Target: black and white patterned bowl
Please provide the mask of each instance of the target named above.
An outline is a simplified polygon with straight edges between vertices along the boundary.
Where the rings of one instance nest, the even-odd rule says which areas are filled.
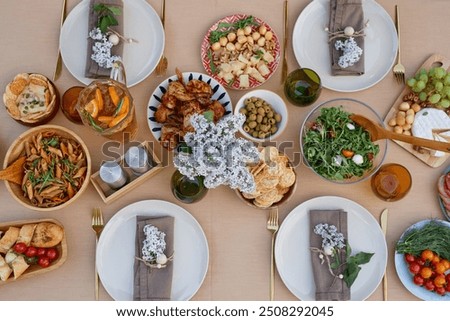
[[[156,140],[160,141],[161,135],[161,131],[163,124],[156,122],[154,115],[155,113],[161,103],[161,98],[166,92],[170,82],[178,80],[177,75],[173,75],[160,83],[152,94],[148,103],[147,116],[147,120],[149,128]],[[216,80],[205,74],[194,72],[184,72],[182,75],[185,84],[191,80],[195,79],[203,81],[210,85],[213,93],[211,99],[219,101],[224,107],[226,111],[225,115],[232,113],[232,104],[230,96],[223,86]]]

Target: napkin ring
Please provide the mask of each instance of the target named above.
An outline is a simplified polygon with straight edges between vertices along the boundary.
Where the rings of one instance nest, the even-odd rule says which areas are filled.
[[[174,256],[173,252],[169,257],[167,257],[163,254],[159,255],[156,260],[152,261],[147,261],[139,257],[135,257],[135,259],[142,262],[148,267],[151,269],[157,268],[155,269],[161,269],[167,267],[168,263],[169,262],[173,261]]]
[[[330,32],[328,27],[325,28],[325,31],[328,32],[329,37],[328,41],[329,43],[333,40],[337,38],[349,38],[354,37],[352,38],[361,37],[365,37],[364,29],[369,26],[369,22],[367,19],[367,21],[362,29],[356,32],[352,26],[348,26],[343,29],[344,30],[339,30],[334,32]]]

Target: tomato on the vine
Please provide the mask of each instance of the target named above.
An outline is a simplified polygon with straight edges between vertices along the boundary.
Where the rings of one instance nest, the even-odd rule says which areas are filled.
[[[447,284],[445,288],[447,292],[450,292],[450,282],[447,282]]]
[[[450,261],[446,259],[442,259],[440,263],[442,263],[444,266],[446,270],[450,269]]]
[[[433,264],[439,263],[441,259],[440,258],[438,255],[435,255],[431,261]]]
[[[19,242],[14,245],[14,251],[17,253],[21,254],[26,252],[27,248],[28,248],[26,244],[22,242]]]
[[[436,293],[440,295],[445,295],[446,290],[445,289],[444,287],[437,287],[435,290]]]
[[[426,261],[419,257],[416,259],[416,261],[420,266],[424,266],[426,262]]]
[[[46,257],[40,257],[38,261],[38,264],[43,268],[47,268],[50,264],[50,260]]]
[[[437,274],[444,274],[446,270],[445,266],[446,265],[441,262],[434,264],[434,269]]]
[[[51,248],[47,249],[46,257],[51,261],[55,260],[56,258],[57,260],[58,255],[58,251],[54,248]]]
[[[423,266],[425,267],[422,267],[420,271],[420,275],[425,279],[427,279],[431,277],[433,272],[431,268],[429,267]]]
[[[435,255],[434,255],[433,251],[432,251],[428,249],[427,249],[421,252],[421,258],[426,261],[429,260],[427,261],[432,261]]]
[[[409,269],[411,273],[415,274],[419,273],[421,268],[419,264],[415,262],[414,262],[409,265]]]
[[[445,276],[442,274],[440,274],[435,277],[433,283],[434,281],[434,284],[437,288],[442,287],[445,285],[446,281]]]
[[[435,288],[435,286],[432,280],[426,280],[424,284],[425,288],[431,291],[433,291]]]
[[[409,263],[411,263],[415,261],[415,259],[414,255],[407,253],[409,254],[405,254],[405,260]]]
[[[415,284],[420,286],[423,285],[424,281],[424,279],[419,275],[415,275],[413,279],[413,281]]]
[[[25,255],[28,257],[33,257],[37,255],[37,248],[33,247],[34,246],[29,246],[25,252]]]
[[[450,274],[447,274],[446,277],[446,281],[449,285],[450,283]]]

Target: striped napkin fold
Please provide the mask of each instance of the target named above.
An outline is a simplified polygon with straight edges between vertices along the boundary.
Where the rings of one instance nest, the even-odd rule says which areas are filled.
[[[330,273],[326,261],[322,264],[318,253],[311,251],[311,259],[312,263],[314,280],[316,288],[316,292],[315,296],[317,301],[345,301],[350,299],[350,290],[342,279],[336,278]],[[310,220],[310,247],[321,249],[322,247],[322,237],[313,232],[316,225],[325,223],[336,226],[337,230],[342,233],[346,240],[348,236],[347,221],[347,213],[342,210],[310,210],[309,214]],[[346,258],[345,251],[340,251],[340,262],[345,262]],[[334,269],[336,275],[344,271],[335,270]]]
[[[123,6],[123,0],[89,0],[88,34],[92,30],[97,27],[98,21],[98,13],[93,10],[94,6],[97,4],[113,5],[122,8],[122,14],[114,16],[118,22],[117,26],[109,27],[120,34],[123,34],[123,23],[124,19]],[[88,36],[87,54],[86,61],[85,73],[85,77],[90,78],[110,78],[111,68],[104,68],[99,66],[98,63],[91,59],[93,52],[93,48],[95,40]],[[111,48],[111,56],[116,55],[122,57],[123,49],[123,41],[118,42],[120,43]]]
[[[363,30],[365,26],[362,0],[330,0],[330,5],[329,32],[332,34],[336,32],[342,31],[347,27],[352,27],[356,33]],[[340,57],[344,51],[335,49],[335,43],[338,39],[345,42],[346,38],[337,38],[330,41],[329,47],[331,58],[331,71],[332,75],[361,75],[365,73],[364,64],[364,36],[355,36],[354,38],[357,44],[363,51],[359,61],[352,66],[342,68],[338,63]]]
[[[168,262],[167,266],[161,269],[148,267],[143,262],[136,259],[134,266],[134,288],[133,299],[136,301],[162,301],[171,299],[171,294],[173,270],[173,262]],[[155,217],[137,216],[136,221],[136,237],[135,256],[141,258],[142,256],[142,244],[146,237],[143,231],[145,225],[151,224],[167,235],[165,236],[166,248],[165,253],[168,257],[173,254],[174,244],[174,217],[168,216]]]

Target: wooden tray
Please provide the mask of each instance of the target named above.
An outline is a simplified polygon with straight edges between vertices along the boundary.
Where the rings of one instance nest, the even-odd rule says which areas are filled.
[[[139,176],[133,174],[132,170],[126,166],[124,166],[124,154],[119,159],[115,159],[122,167],[127,174],[130,179],[128,183],[121,188],[117,190],[112,189],[105,183],[101,180],[100,176],[99,171],[91,175],[90,180],[105,203],[109,203],[119,198],[144,182],[144,181],[153,176],[163,169],[161,161],[158,158],[148,144],[148,142],[145,142],[138,145],[144,147],[148,155],[148,159],[152,161],[152,166],[150,170]]]
[[[67,246],[65,232],[62,241],[55,247],[58,251],[59,255],[57,259],[50,264],[47,268],[43,268],[38,265],[32,265],[15,281],[13,274],[5,281],[0,281],[0,285],[3,285],[12,282],[21,280],[39,275],[45,273],[52,271],[58,268],[66,261],[67,255]],[[0,231],[5,232],[8,228],[12,226],[16,227],[20,227],[26,224],[31,224],[35,223],[48,222],[56,224],[64,228],[60,222],[56,220],[52,219],[39,219],[35,220],[25,220],[0,223]]]
[[[445,163],[450,155],[449,153],[442,157],[435,157],[430,154],[426,151],[419,151],[414,149],[413,145],[398,141],[393,141],[396,143],[431,167],[438,167]],[[439,54],[433,54],[426,60],[418,70],[419,71],[423,68],[428,69],[434,66],[441,66],[449,72],[450,66],[450,59],[447,58]],[[398,109],[399,104],[403,101],[403,97],[411,91],[406,84],[404,89],[396,100],[387,114],[384,120],[387,129],[391,128],[388,124],[389,120],[394,117]]]

